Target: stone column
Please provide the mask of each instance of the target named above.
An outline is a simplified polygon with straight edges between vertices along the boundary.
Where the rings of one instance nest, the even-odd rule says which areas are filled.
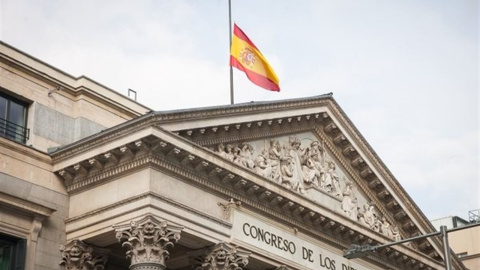
[[[236,247],[224,242],[222,242],[206,250],[206,253],[203,261],[200,266],[197,267],[196,270],[242,270],[248,263],[249,252],[241,251]]]
[[[108,259],[106,254],[102,254],[95,251],[94,247],[87,244],[78,239],[74,239],[65,245],[66,246],[61,245],[60,248],[62,259],[60,263],[61,269],[70,270],[103,270]]]
[[[151,270],[161,270],[166,269],[165,260],[168,259],[169,255],[167,248],[172,247],[180,238],[182,227],[168,225],[166,221],[159,221],[150,215],[138,221],[133,221],[128,225],[113,226],[116,232],[116,237],[122,245],[127,247],[126,257],[131,260],[130,270],[137,270],[146,269]]]

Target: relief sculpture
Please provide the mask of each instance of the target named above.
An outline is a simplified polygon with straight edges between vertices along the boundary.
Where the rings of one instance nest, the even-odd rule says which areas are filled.
[[[327,159],[323,143],[305,138],[311,141],[303,147],[300,139],[296,136],[290,136],[287,141],[282,144],[279,139],[270,139],[261,150],[255,149],[253,145],[249,143],[241,143],[234,145],[220,143],[217,147],[216,153],[222,157],[235,163],[243,166],[270,180],[278,183],[300,193],[304,193],[311,188],[316,188],[342,199],[340,179],[336,171],[336,165],[334,161]],[[255,150],[259,150],[257,155]]]
[[[344,190],[342,195],[343,195],[341,206],[342,210],[343,210],[345,215],[351,219],[355,221],[358,221],[358,206],[357,199],[353,191],[352,184],[351,182],[347,182]]]
[[[401,239],[399,232],[398,226],[393,227],[384,216],[382,217],[378,214],[373,203],[367,203],[363,205],[363,211],[358,213],[358,221],[365,226],[394,240],[397,241]]]
[[[307,134],[301,139],[295,135],[248,143],[232,143],[225,145],[221,142],[216,148],[215,153],[228,160],[244,167],[268,179],[301,194],[305,194],[312,190],[316,190],[320,194],[327,194],[337,200],[344,215],[353,220],[367,227],[392,239],[400,239],[398,228],[392,227],[385,217],[380,217],[375,210],[375,206],[360,195],[351,181],[347,179],[343,172],[337,170],[337,164],[327,153],[324,142],[316,140]]]

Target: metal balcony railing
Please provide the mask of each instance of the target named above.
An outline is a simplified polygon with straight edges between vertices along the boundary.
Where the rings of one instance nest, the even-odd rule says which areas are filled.
[[[29,129],[28,129],[24,127],[8,121],[2,118],[0,118],[0,136],[25,144],[26,142],[29,138]]]

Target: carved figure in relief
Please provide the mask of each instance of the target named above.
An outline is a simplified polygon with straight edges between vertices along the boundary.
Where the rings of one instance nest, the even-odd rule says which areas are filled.
[[[304,175],[303,177],[302,164],[302,159],[303,155],[302,154],[304,150],[300,148],[300,143],[299,139],[295,136],[293,136],[289,138],[290,144],[288,148],[289,150],[287,151],[288,157],[292,159],[291,165],[293,168],[293,176],[292,178],[296,181],[294,190],[302,192],[304,191],[303,183]]]
[[[319,157],[318,155],[314,154],[311,155],[311,160],[313,163],[313,165],[317,175],[317,186],[322,189],[325,190],[325,172],[323,163],[320,162]]]
[[[380,228],[381,228],[381,233],[390,238],[393,238],[393,232],[390,224],[385,217],[382,217],[382,220]]]
[[[313,141],[311,144],[310,148],[311,156],[315,156],[323,169],[325,162],[325,152],[323,143],[321,144],[317,141]]]
[[[367,225],[372,228],[374,227],[376,217],[375,216],[374,209],[374,205],[365,204],[364,207],[364,211],[363,216],[364,214],[364,220]]]
[[[290,157],[284,162],[282,162],[281,169],[281,184],[285,186],[287,186],[295,190],[296,185],[295,182],[293,171],[294,170],[293,161]]]
[[[264,148],[261,153],[257,157],[254,162],[255,168],[256,173],[257,173],[267,178],[271,179],[272,177],[272,167],[268,158],[268,151]]]
[[[394,241],[398,241],[401,240],[400,232],[398,226],[395,226],[392,230],[392,238]]]
[[[233,147],[231,144],[227,144],[226,148],[225,149],[225,155],[227,159],[233,162],[234,158]]]
[[[379,218],[376,217],[375,220],[374,224],[371,228],[373,231],[378,232],[380,233],[381,231],[381,227],[382,223]]]
[[[352,210],[350,216],[351,219],[355,221],[358,221],[358,210],[359,210],[357,197],[354,196],[352,200]]]
[[[325,178],[323,184],[324,189],[328,192],[330,192],[332,191],[333,181],[331,173],[332,171],[331,166],[332,168],[331,162],[328,162],[327,164],[328,168],[325,173]]]
[[[370,227],[370,225],[366,222],[365,217],[364,210],[363,212],[359,212],[358,215],[358,222],[365,226]],[[368,205],[364,205],[364,207],[366,206]]]
[[[232,152],[234,157],[233,160],[234,163],[242,165],[242,161],[243,157],[242,158],[241,148],[238,146],[234,146]]]
[[[217,148],[217,149],[216,153],[222,157],[226,159],[228,159],[227,153],[225,151],[225,147],[223,143],[220,143]]]
[[[315,168],[315,164],[312,158],[313,157],[308,157],[305,161],[302,167],[303,174],[303,180],[305,184],[305,188],[306,187],[318,186],[318,181],[320,174],[320,172]]]
[[[357,200],[353,192],[351,182],[347,182],[345,188],[343,192],[343,197],[341,205],[342,210],[343,210],[345,215],[351,219],[357,221],[358,219]]]
[[[244,144],[240,150],[240,154],[241,164],[246,167],[253,170],[254,169],[253,152],[254,150],[251,144]]]
[[[276,139],[272,139],[270,142],[269,156],[270,162],[272,169],[272,179],[277,182],[281,182],[280,164],[282,156],[280,142]]]
[[[336,167],[335,162],[331,161],[329,162],[328,163],[328,168],[326,172],[325,173],[324,186],[326,191],[330,193],[332,193],[336,196],[341,196],[340,190],[339,177],[337,173],[336,172]]]
[[[291,157],[294,152],[298,158],[300,162],[298,163],[300,164],[304,163],[304,159],[305,160],[307,156],[308,158],[309,148],[302,148],[301,145],[301,141],[295,136],[291,136],[290,139],[291,140],[290,145],[290,150],[293,150],[293,152],[289,151]]]
[[[288,187],[297,192],[299,192],[303,193],[304,191],[303,183],[301,181],[295,173],[295,164],[293,159],[289,157],[285,160],[287,161],[282,162],[281,169],[281,184]]]

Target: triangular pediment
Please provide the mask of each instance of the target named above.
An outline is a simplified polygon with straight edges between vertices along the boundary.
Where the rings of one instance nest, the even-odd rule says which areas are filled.
[[[268,102],[169,112],[154,112],[61,149],[52,155],[56,173],[65,179],[69,192],[80,192],[84,188],[92,187],[112,177],[112,170],[125,172],[146,165],[158,167],[179,178],[187,178],[193,183],[230,199],[241,200],[246,205],[270,217],[274,217],[333,243],[377,244],[411,237],[431,232],[432,227],[398,182],[385,166],[330,95],[318,97],[276,102]],[[423,253],[423,257],[437,265],[441,259],[441,245],[437,239],[424,239],[396,249],[390,249],[382,255],[402,264],[409,263],[420,269],[428,269],[427,263],[412,262],[413,254]]]
[[[302,99],[287,103],[258,104],[261,109],[249,108],[237,109],[232,116],[229,111],[222,111],[221,115],[204,112],[198,123],[185,129],[183,120],[180,124],[163,121],[157,125],[167,127],[177,134],[210,150],[217,155],[248,170],[252,171],[270,181],[299,194],[307,200],[312,201],[356,223],[361,227],[392,241],[408,238],[428,233],[431,229],[430,225],[401,186],[337,104],[328,95],[312,100]],[[440,260],[441,249],[438,241],[430,239],[405,244],[431,257]]]

